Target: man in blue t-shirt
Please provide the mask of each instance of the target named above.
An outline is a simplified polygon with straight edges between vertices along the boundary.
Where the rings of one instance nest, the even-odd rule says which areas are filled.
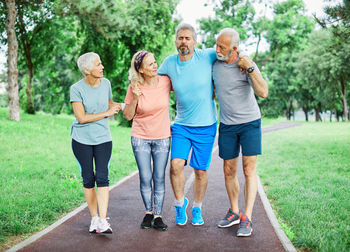
[[[177,114],[175,119],[175,123],[171,126],[172,132],[171,163],[170,178],[175,197],[176,221],[177,225],[185,225],[187,221],[186,209],[188,205],[188,200],[184,195],[184,187],[186,179],[184,172],[184,167],[187,162],[188,156],[192,147],[190,166],[194,168],[195,175],[194,186],[194,201],[192,211],[192,225],[203,225],[204,221],[201,214],[201,206],[206,191],[208,179],[207,174],[211,159],[211,155],[217,127],[216,122],[216,108],[213,96],[212,71],[212,65],[216,58],[216,51],[213,49],[208,49],[200,50],[195,48],[197,44],[195,30],[191,25],[183,23],[176,28],[176,38],[175,43],[178,54],[171,55],[164,60],[158,71],[159,75],[168,75],[171,79],[173,88],[176,96],[176,104]]]

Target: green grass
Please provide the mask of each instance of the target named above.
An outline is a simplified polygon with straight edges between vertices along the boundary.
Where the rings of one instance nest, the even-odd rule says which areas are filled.
[[[322,251],[350,251],[350,123],[307,123],[300,127],[293,128],[269,133],[263,136],[263,148],[264,154],[259,159],[259,165],[258,172],[271,203],[282,226],[295,246],[301,250]]]
[[[29,234],[44,228],[85,201],[79,168],[71,150],[70,128],[74,117],[66,115],[55,116],[44,114],[29,115],[22,113],[20,122],[8,121],[8,109],[0,109],[0,186],[1,190],[0,205],[0,249],[7,247],[6,242],[8,243],[12,236],[20,236],[24,238]],[[110,184],[114,183],[137,169],[134,157],[131,150],[130,139],[130,128],[118,127],[117,122],[111,121],[110,126],[113,138],[113,148],[110,169]]]
[[[270,126],[275,124],[279,124],[278,123],[287,121],[287,119],[285,118],[280,117],[278,118],[268,118],[264,117],[263,119],[262,117],[261,124],[262,122],[262,127]]]

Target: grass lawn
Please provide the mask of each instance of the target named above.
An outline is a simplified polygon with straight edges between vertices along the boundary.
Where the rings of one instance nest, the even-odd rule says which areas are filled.
[[[74,118],[73,116],[63,115],[54,116],[45,114],[30,115],[22,113],[20,122],[8,121],[8,109],[0,108],[0,187],[2,191],[0,199],[0,251],[5,249],[34,232],[44,228],[81,204],[85,202],[79,169],[71,149],[70,127]],[[110,185],[114,183],[137,169],[134,157],[131,150],[130,139],[130,128],[119,127],[115,121],[111,121],[110,126],[113,138],[113,149],[110,167]]]
[[[274,210],[284,230],[295,246],[302,251],[350,251],[350,123],[306,123],[302,126],[269,133],[263,136],[263,148],[264,154],[259,159],[259,165],[258,172]]]

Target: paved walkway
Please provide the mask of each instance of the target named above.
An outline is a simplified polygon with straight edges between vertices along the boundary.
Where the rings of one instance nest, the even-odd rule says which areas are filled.
[[[209,181],[206,196],[202,206],[205,224],[199,227],[190,225],[193,197],[193,189],[192,185],[193,173],[190,167],[185,167],[187,181],[185,190],[190,202],[187,212],[190,220],[186,226],[180,227],[175,225],[175,211],[173,205],[173,195],[169,179],[169,167],[167,167],[166,186],[166,196],[163,211],[164,222],[168,224],[170,230],[163,232],[152,229],[143,231],[139,226],[144,214],[144,208],[139,190],[139,182],[138,175],[133,176],[112,190],[110,194],[110,201],[108,213],[114,234],[108,235],[88,234],[90,216],[87,207],[83,210],[37,240],[23,248],[13,247],[12,251],[41,251],[45,252],[64,251],[181,251],[260,251],[279,252],[285,250],[268,217],[259,194],[257,196],[252,217],[254,232],[250,238],[239,238],[235,236],[238,225],[223,229],[217,227],[217,222],[225,215],[229,205],[224,183],[224,178],[222,166],[222,161],[218,156],[217,144],[214,148],[211,166],[208,173]],[[244,179],[241,167],[238,174],[241,187],[239,202],[242,209],[244,205],[243,190]],[[274,130],[296,126],[296,123],[282,123],[277,126],[263,128],[264,133]]]

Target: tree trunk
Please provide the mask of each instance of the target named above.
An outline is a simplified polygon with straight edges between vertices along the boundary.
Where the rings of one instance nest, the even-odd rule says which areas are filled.
[[[343,80],[341,80],[342,92],[342,99],[343,109],[343,113],[344,121],[348,121],[349,117],[348,119],[348,111],[346,95],[346,82],[343,78]]]
[[[315,108],[315,113],[316,121],[322,121],[322,119],[320,115],[321,109],[321,105],[319,102],[318,104]]]
[[[31,59],[30,55],[29,57],[27,58],[28,66],[28,84],[26,89],[27,101],[26,108],[26,112],[30,114],[35,114],[35,112],[33,100],[32,94],[33,94],[32,90],[33,72],[33,65]],[[29,51],[29,56],[30,54],[30,52]]]
[[[307,121],[309,121],[308,114],[309,109],[305,106],[302,106],[302,109],[305,115],[305,121],[309,122]]]
[[[11,120],[20,121],[20,109],[19,105],[18,84],[18,73],[17,64],[18,44],[16,35],[15,31],[16,11],[16,7],[15,0],[6,0],[7,16],[6,23],[6,27],[8,46],[8,86],[9,108],[9,119]]]

